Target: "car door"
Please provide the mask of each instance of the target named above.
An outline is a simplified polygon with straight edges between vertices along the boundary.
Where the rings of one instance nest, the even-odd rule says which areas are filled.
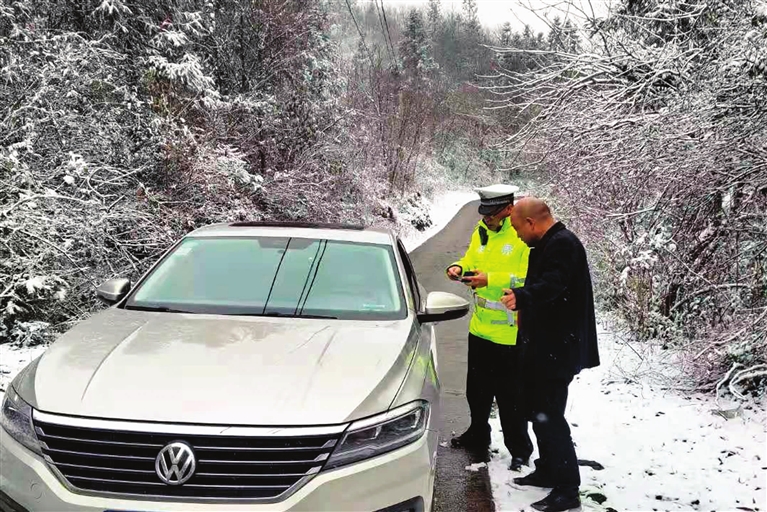
[[[398,237],[397,239],[397,248],[405,269],[408,285],[407,293],[410,293],[416,308],[416,312],[421,312],[425,309],[427,292],[423,286],[418,282],[414,268],[404,245]],[[434,324],[419,324],[420,334],[421,341],[429,344],[431,362],[435,374],[438,375],[438,366],[436,342],[436,338]]]

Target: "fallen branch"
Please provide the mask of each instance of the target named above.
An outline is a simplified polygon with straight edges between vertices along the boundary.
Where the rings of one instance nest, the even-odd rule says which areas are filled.
[[[717,384],[715,390],[715,402],[718,408],[721,409],[719,402],[720,389],[722,386],[730,377],[736,369],[742,366],[744,366],[739,363],[733,363],[733,365],[729,371],[725,375]]]
[[[759,377],[767,377],[767,364],[760,364],[740,371],[730,380],[729,389],[732,394],[740,399],[745,399],[744,395],[735,389],[735,386],[742,381]]]

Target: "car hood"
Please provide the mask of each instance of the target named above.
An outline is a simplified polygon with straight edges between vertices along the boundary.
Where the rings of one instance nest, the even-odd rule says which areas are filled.
[[[387,410],[407,373],[416,345],[410,321],[371,322],[286,318],[236,317],[131,311],[112,308],[83,321],[52,344],[34,369],[21,377],[28,380],[16,389],[31,390],[27,399],[40,411],[79,416],[131,420],[237,425],[312,425],[341,423]]]

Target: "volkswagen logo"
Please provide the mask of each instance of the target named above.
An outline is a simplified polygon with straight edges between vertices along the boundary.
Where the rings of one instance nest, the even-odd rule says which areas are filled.
[[[156,472],[161,481],[168,485],[181,485],[187,482],[194,474],[196,467],[196,461],[194,453],[190,445],[177,441],[169,444],[162,448],[156,458],[155,465]]]

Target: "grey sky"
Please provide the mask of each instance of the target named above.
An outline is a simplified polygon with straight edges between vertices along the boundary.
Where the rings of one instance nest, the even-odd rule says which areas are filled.
[[[617,0],[477,0],[479,18],[483,24],[493,29],[507,21],[520,28],[524,22],[529,24],[537,31],[546,31],[546,23],[537,16],[552,18],[557,14],[563,19],[568,12],[571,18],[575,20],[581,17],[579,7],[590,13],[592,5],[597,14],[606,14],[609,5],[614,5]],[[426,5],[429,0],[383,0],[385,6],[397,7],[399,6]],[[462,0],[441,0],[443,13],[453,9],[460,11],[462,7]],[[524,6],[532,7],[537,10],[537,15]],[[371,2],[374,0],[358,0],[359,4]]]

